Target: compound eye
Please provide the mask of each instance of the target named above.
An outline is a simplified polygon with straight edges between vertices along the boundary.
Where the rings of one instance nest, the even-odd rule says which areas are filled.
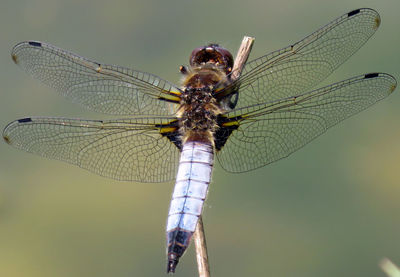
[[[197,66],[201,64],[201,57],[204,56],[205,47],[198,47],[193,50],[190,56],[190,65],[193,66]]]
[[[223,61],[224,65],[227,69],[232,69],[234,63],[232,54],[226,49],[221,47],[217,47],[216,49],[220,54]]]
[[[233,58],[230,52],[224,48],[223,48],[216,44],[210,44],[203,47],[199,47],[193,50],[190,57],[190,66],[201,66],[202,64],[211,63],[223,68],[227,74],[230,72],[233,66]]]

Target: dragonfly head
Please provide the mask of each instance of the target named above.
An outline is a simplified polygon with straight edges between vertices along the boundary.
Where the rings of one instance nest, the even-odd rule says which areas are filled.
[[[224,70],[227,75],[232,71],[233,63],[233,58],[231,53],[227,50],[221,47],[217,44],[209,44],[209,45],[197,48],[192,51],[190,58],[190,66],[200,66],[206,64],[214,64]]]

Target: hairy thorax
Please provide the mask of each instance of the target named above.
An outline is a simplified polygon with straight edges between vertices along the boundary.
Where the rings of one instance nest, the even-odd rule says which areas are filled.
[[[225,83],[227,80],[226,73],[221,70],[212,64],[208,64],[203,66],[192,68],[187,73],[183,81],[183,90],[184,92],[181,98],[181,105],[178,111],[178,116],[180,120],[180,130],[183,135],[183,142],[190,141],[196,141],[211,142],[213,145],[213,133],[218,129],[217,118],[223,111],[220,105],[214,97],[213,93],[216,89],[217,84]]]

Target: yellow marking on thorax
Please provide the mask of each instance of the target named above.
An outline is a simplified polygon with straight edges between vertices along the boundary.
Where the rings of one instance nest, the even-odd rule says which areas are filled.
[[[162,127],[161,129],[160,127],[160,132],[161,134],[173,132],[177,130],[177,127]]]
[[[95,69],[97,73],[100,73],[102,69],[101,65],[100,65]]]
[[[226,122],[222,124],[223,127],[238,126],[239,124],[239,122],[237,121],[229,121],[231,122]]]
[[[180,97],[168,94],[163,95],[165,94],[163,94],[160,98],[176,102],[180,102],[181,98]]]
[[[173,94],[179,96],[182,94],[181,92],[177,91],[171,91],[163,90],[163,93],[169,94]]]

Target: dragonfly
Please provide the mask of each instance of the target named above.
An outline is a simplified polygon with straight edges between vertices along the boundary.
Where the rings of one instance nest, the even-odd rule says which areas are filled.
[[[181,85],[176,85],[152,74],[118,66],[99,63],[43,42],[28,41],[17,44],[12,50],[12,60],[24,70],[68,98],[94,111],[118,116],[122,119],[90,120],[49,117],[28,117],[14,121],[5,127],[3,134],[4,141],[17,148],[46,157],[66,161],[103,176],[118,180],[144,182],[166,182],[176,179],[166,225],[167,257],[167,272],[173,273],[181,257],[189,245],[202,212],[211,178],[215,157],[226,171],[236,173],[251,171],[286,157],[323,133],[329,128],[383,99],[394,91],[397,85],[394,77],[385,73],[368,73],[318,88],[314,88],[358,50],[377,30],[381,21],[379,14],[373,9],[363,8],[348,12],[295,43],[246,63],[239,78],[232,78],[233,58],[229,51],[217,44],[210,44],[194,49],[190,56],[189,65],[179,67],[183,76]]]

